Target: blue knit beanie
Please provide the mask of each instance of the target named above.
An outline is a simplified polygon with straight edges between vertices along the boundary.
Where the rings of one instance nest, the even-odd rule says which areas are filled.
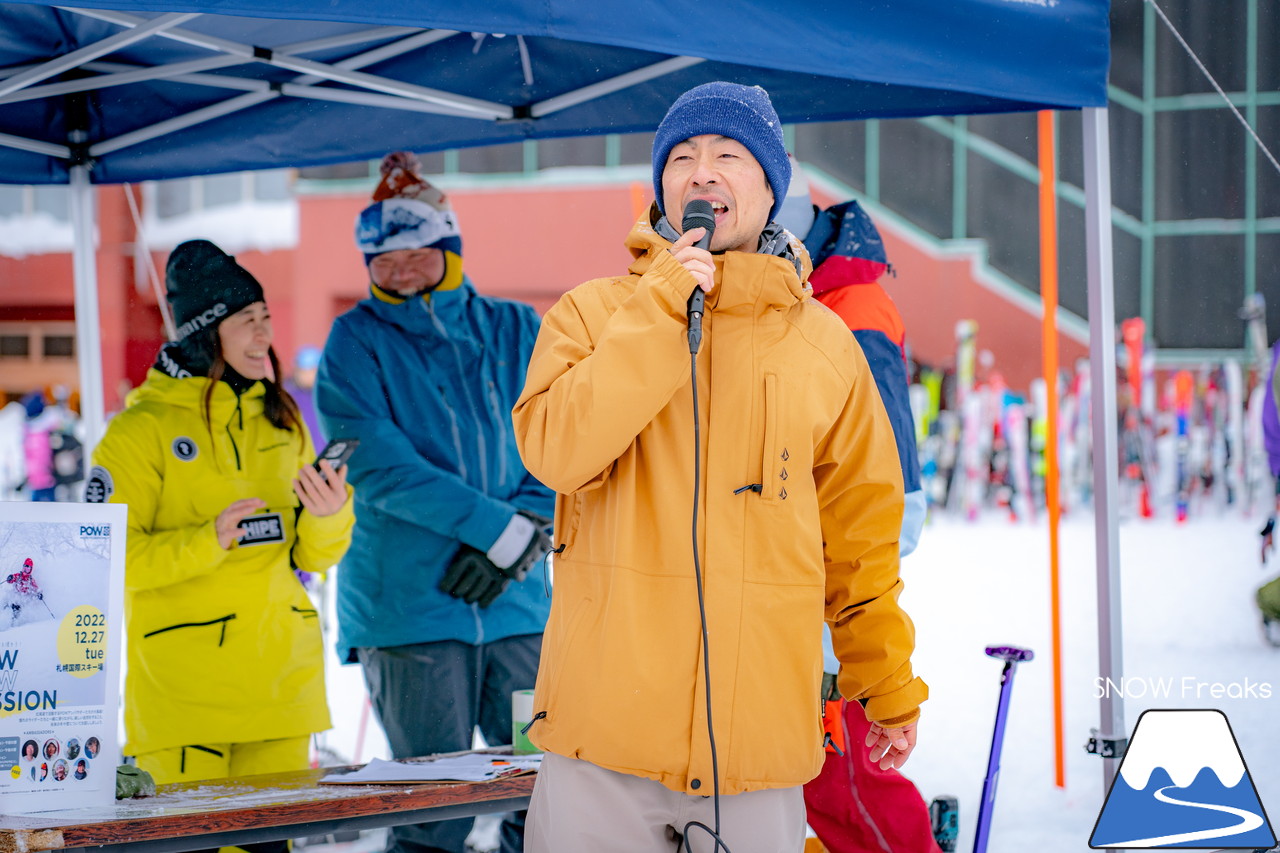
[[[791,169],[783,139],[782,124],[765,90],[758,86],[747,86],[726,82],[711,82],[696,87],[684,93],[672,105],[656,131],[653,146],[653,181],[658,209],[666,215],[662,186],[662,176],[669,154],[675,145],[698,135],[715,134],[736,140],[748,149],[762,168],[774,195],[774,202],[768,217],[773,220],[786,195],[790,179]]]

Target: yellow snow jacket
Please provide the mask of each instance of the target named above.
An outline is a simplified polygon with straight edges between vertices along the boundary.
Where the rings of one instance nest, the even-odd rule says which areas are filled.
[[[909,665],[915,629],[899,605],[898,539],[903,509],[903,487],[894,437],[866,360],[842,320],[816,301],[790,259],[728,251],[715,257],[717,286],[709,296],[697,366],[702,480],[697,500],[697,550],[705,595],[712,707],[721,791],[727,794],[800,785],[817,775],[823,760],[820,694],[823,619],[832,627],[843,694],[864,701],[868,718],[896,726],[914,720],[928,690]],[[590,281],[569,292],[545,316],[514,418],[520,451],[530,472],[557,492],[555,587],[537,683],[531,739],[546,750],[660,782],[675,791],[701,795],[713,793],[701,624],[693,554],[694,418],[685,305],[696,284],[645,217],[630,232],[631,275]]]
[[[125,610],[127,647],[124,711],[128,755],[207,742],[245,742],[300,736],[331,726],[324,688],[323,651],[318,614],[292,568],[321,573],[337,563],[349,544],[354,517],[350,499],[338,513],[318,519],[302,509],[291,485],[299,469],[316,458],[309,434],[277,429],[264,416],[262,383],[256,383],[239,397],[223,381],[215,384],[208,425],[203,416],[203,397],[210,380],[202,377],[175,379],[153,368],[142,385],[130,395],[128,407],[113,418],[95,452],[87,486],[88,500],[128,504]],[[256,496],[268,505],[243,524],[251,534],[227,551],[218,544],[214,520],[231,502]]]

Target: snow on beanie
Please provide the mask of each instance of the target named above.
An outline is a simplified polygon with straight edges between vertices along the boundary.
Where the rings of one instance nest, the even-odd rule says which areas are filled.
[[[380,167],[382,178],[372,195],[373,203],[360,213],[355,224],[355,240],[368,265],[376,255],[395,250],[433,248],[442,250],[446,256],[446,274],[439,288],[448,289],[461,283],[461,238],[456,215],[445,195],[421,176],[421,166],[416,156],[409,152],[391,152],[384,158]]]
[[[256,302],[265,301],[264,290],[255,277],[213,243],[206,240],[191,240],[178,245],[169,256],[166,267],[167,298],[171,307],[179,341],[203,330],[216,328],[225,318]]]
[[[770,220],[774,219],[786,196],[791,174],[791,169],[783,139],[782,125],[766,91],[758,86],[747,86],[726,82],[710,82],[688,90],[673,103],[656,131],[653,146],[653,181],[658,209],[665,214],[662,185],[662,175],[670,152],[676,144],[701,134],[716,134],[737,140],[749,150],[762,168],[774,195],[774,202],[769,215]]]

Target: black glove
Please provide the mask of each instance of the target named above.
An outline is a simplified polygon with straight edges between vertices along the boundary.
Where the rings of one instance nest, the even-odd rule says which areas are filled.
[[[440,590],[469,604],[478,603],[483,608],[488,607],[505,589],[509,582],[509,577],[486,557],[484,553],[464,544],[455,556],[438,586]]]
[[[553,548],[553,543],[551,537],[544,529],[550,524],[550,520],[526,511],[521,510],[517,513],[532,521],[535,526],[535,530],[521,555],[508,567],[500,570],[509,577],[519,582],[524,580],[529,570],[544,559]]]

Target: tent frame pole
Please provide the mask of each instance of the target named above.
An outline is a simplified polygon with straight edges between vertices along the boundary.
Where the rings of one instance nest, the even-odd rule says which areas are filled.
[[[1121,741],[1125,736],[1123,698],[1107,688],[1110,683],[1120,683],[1123,673],[1120,571],[1117,512],[1118,472],[1114,290],[1112,240],[1109,129],[1107,108],[1082,109],[1086,218],[1087,279],[1090,343],[1094,505],[1096,552],[1099,674],[1104,687],[1100,700],[1099,739]],[[1105,790],[1110,791],[1123,752],[1103,759]]]
[[[95,189],[90,180],[90,165],[81,163],[70,168],[70,209],[74,232],[73,261],[75,300],[76,348],[80,388],[80,413],[84,429],[83,439],[84,457],[87,462],[104,429],[104,401],[97,271],[94,247],[96,230]]]

